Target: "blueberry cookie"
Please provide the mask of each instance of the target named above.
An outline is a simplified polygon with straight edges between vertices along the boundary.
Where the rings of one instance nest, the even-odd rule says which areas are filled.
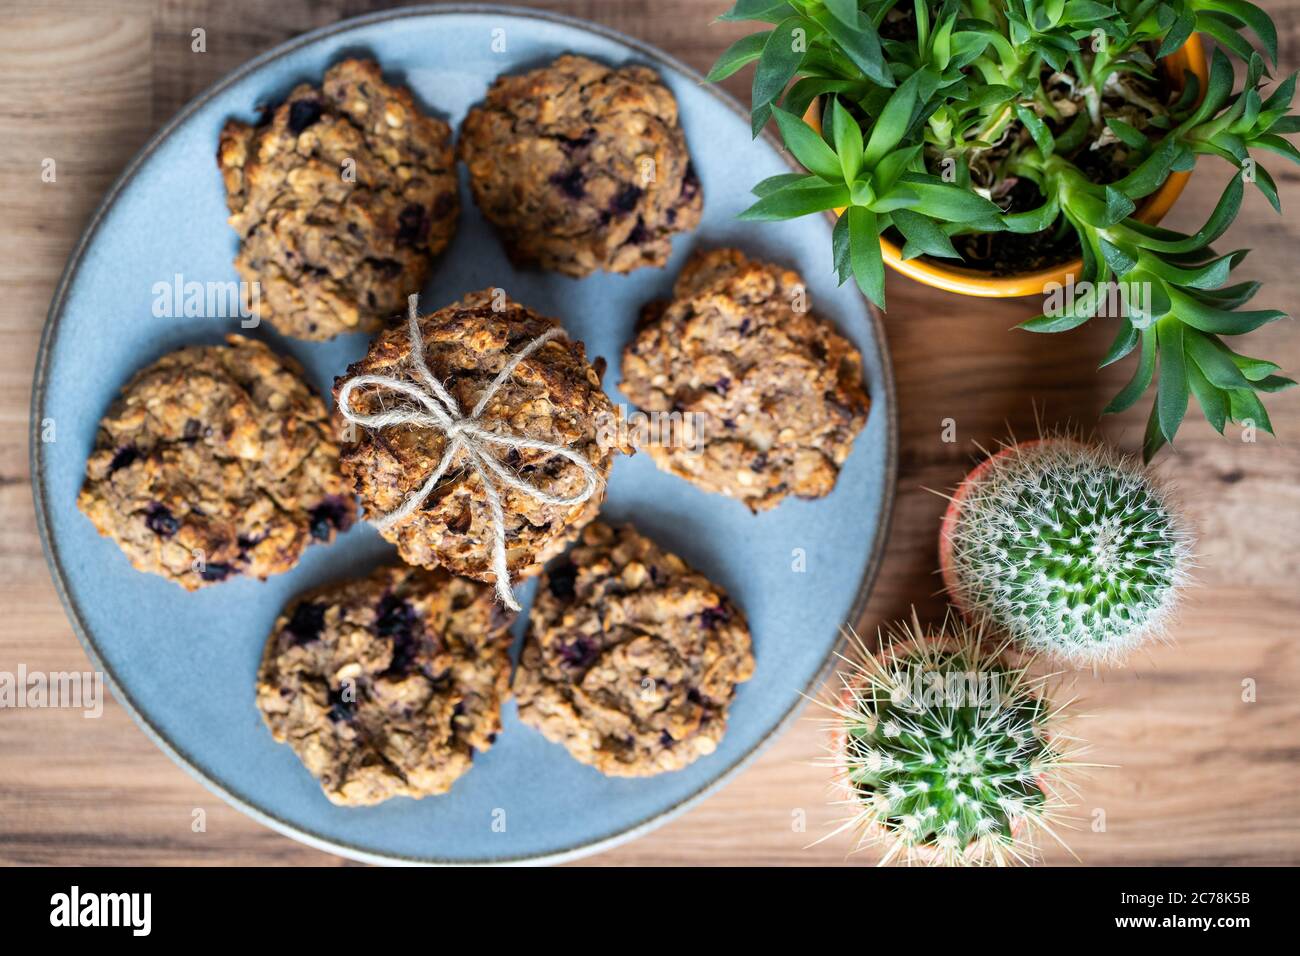
[[[446,792],[471,766],[476,753],[489,749],[500,730],[500,705],[509,695],[509,627],[513,616],[498,610],[489,587],[444,573],[404,567],[382,567],[365,578],[319,588],[293,600],[276,621],[264,653],[257,680],[257,704],[274,738],[290,745],[333,803],[349,806],[374,804],[395,796],[421,797]]]
[[[812,499],[829,494],[867,416],[869,401],[864,386],[860,353],[827,322],[808,312],[804,284],[796,272],[748,259],[734,249],[696,253],[675,283],[672,301],[647,305],[636,336],[623,352],[621,391],[644,411],[687,414],[695,427],[681,430],[697,440],[649,443],[646,449],[659,467],[687,479],[705,490],[737,498],[755,512],[775,507],[788,495]]]
[[[375,61],[349,59],[328,69],[321,88],[301,84],[257,126],[231,120],[222,131],[217,160],[224,178],[232,225],[241,241],[235,265],[243,281],[259,284],[256,313],[286,335],[322,341],[344,332],[373,331],[403,308],[406,296],[421,289],[433,258],[449,243],[459,212],[450,127],[422,113],[408,90],[386,84]]]
[[[637,65],[615,69],[579,56],[564,55],[545,67],[521,75],[498,77],[489,90],[484,105],[470,110],[460,130],[458,154],[467,166],[475,201],[486,218],[497,227],[516,265],[535,265],[580,278],[599,269],[622,274],[644,266],[663,266],[670,254],[672,234],[694,229],[699,223],[703,197],[678,120],[677,102],[654,71]]]
[[[302,379],[298,365],[256,341],[232,334],[223,346],[192,346],[172,352],[134,375],[101,422],[77,504],[101,534],[113,538],[138,570],[158,574],[191,591],[239,575],[262,578],[294,568],[309,542],[329,542],[355,520],[355,503],[339,472],[338,450],[323,401]]]
[[[588,461],[602,479],[596,493],[580,504],[548,504],[519,489],[498,482],[504,516],[508,567],[513,577],[528,576],[565,547],[598,511],[619,439],[611,405],[581,343],[561,337],[550,340],[526,358],[497,389],[477,420],[481,428],[562,446]],[[559,324],[509,299],[501,289],[487,289],[419,319],[426,363],[458,403],[463,415],[473,409],[505,364],[535,339]],[[495,523],[481,478],[461,450],[441,482],[415,512],[380,530],[408,563],[428,567],[443,566],[454,573],[493,583],[492,558]],[[447,440],[441,429],[400,424],[377,430],[346,427],[342,433],[355,439],[345,443],[340,463],[370,517],[389,515],[422,486],[441,462]],[[546,450],[488,445],[487,450],[509,473],[556,498],[580,496],[588,482],[581,469],[567,458]],[[410,361],[411,342],[406,322],[383,331],[372,341],[368,354],[335,381],[335,396],[354,375],[379,375],[420,383]],[[403,399],[389,391],[366,388],[351,393],[351,410],[363,416],[403,406]]]
[[[552,741],[564,744],[574,758],[612,776],[646,776],[679,769],[714,751],[726,730],[727,714],[737,684],[751,678],[754,669],[750,633],[743,614],[718,587],[627,525],[617,530],[597,521],[585,528],[579,545],[543,576],[530,615],[530,628],[514,684],[521,719]]]

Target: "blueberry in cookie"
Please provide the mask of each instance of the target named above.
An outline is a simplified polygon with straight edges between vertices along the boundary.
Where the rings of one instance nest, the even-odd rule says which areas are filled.
[[[591,497],[571,505],[548,502],[526,490],[492,479],[500,497],[508,573],[513,578],[530,576],[571,541],[599,509],[614,455],[623,450],[608,399],[582,345],[559,335],[525,357],[501,383],[494,382],[508,363],[535,340],[558,327],[557,322],[509,299],[502,289],[486,289],[417,319],[427,368],[467,415],[491,392],[475,423],[489,432],[556,445],[590,464],[599,480]],[[379,528],[409,564],[446,569],[480,581],[495,582],[493,560],[497,522],[480,471],[464,448],[456,452],[440,481],[411,513]],[[372,521],[393,514],[420,491],[442,463],[449,439],[442,428],[400,423],[376,430],[339,421],[345,440],[340,464]],[[588,485],[588,477],[572,460],[551,450],[490,444],[483,446],[497,467],[553,499],[576,499]],[[357,376],[379,376],[423,387],[411,356],[412,340],[406,323],[387,328],[373,339],[368,354],[335,381],[336,400]],[[348,408],[363,416],[410,407],[418,415],[418,403],[391,389],[369,386],[349,391]]]
[[[257,284],[257,315],[286,335],[322,341],[344,332],[372,331],[401,310],[407,294],[420,291],[433,260],[453,236],[459,208],[450,129],[443,121],[423,114],[407,89],[386,84],[375,61],[348,59],[328,69],[321,88],[301,84],[257,126],[231,120],[222,131],[217,159],[225,182],[231,223],[241,242],[235,265],[243,281]]]
[[[496,226],[514,262],[581,277],[598,270],[625,273],[644,266],[663,266],[671,251],[671,235],[696,228],[701,215],[702,194],[679,122],[676,100],[654,71],[638,65],[613,68],[580,56],[564,55],[547,66],[521,75],[498,77],[482,105],[470,110],[459,131],[458,156],[466,164],[475,201],[486,218]]]
[[[596,521],[585,528],[579,544],[543,574],[530,615],[530,627],[514,683],[521,720],[541,731],[551,741],[564,744],[574,758],[612,776],[646,776],[679,769],[714,751],[725,733],[728,710],[738,685],[754,674],[750,632],[743,614],[719,587],[628,525],[617,529]]]
[[[634,340],[623,350],[621,391],[644,411],[694,415],[700,440],[689,443],[655,443],[644,446],[658,466],[707,490],[739,499],[755,512],[774,507],[789,495],[815,499],[831,492],[854,439],[866,422],[869,400],[864,389],[861,354],[826,321],[809,312],[804,284],[796,272],[749,259],[735,249],[718,249],[695,254],[675,282],[672,301],[648,304]]]
[[[241,575],[262,578],[294,568],[309,543],[328,543],[355,520],[355,501],[339,473],[339,452],[323,400],[301,379],[301,368],[259,342],[232,334],[222,346],[191,346],[171,353],[133,375],[100,423],[77,504],[101,534],[113,538],[137,569],[162,576],[191,591]]]
[[[508,695],[511,615],[496,607],[490,587],[439,571],[383,566],[365,578],[319,588],[295,598],[278,617],[266,646],[257,679],[256,703],[275,740],[289,744],[332,802],[348,806],[375,804],[395,796],[421,797],[446,792],[471,766],[476,753],[490,748],[500,730],[500,705]]]

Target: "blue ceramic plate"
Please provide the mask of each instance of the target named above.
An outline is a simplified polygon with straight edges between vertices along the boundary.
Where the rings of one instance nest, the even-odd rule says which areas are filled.
[[[75,630],[122,702],[165,751],[226,800],[270,826],[312,845],[363,860],[405,862],[555,861],[608,847],[658,825],[720,785],[789,722],[824,670],[844,623],[858,616],[875,573],[890,515],[895,469],[893,384],[880,327],[852,285],[837,287],[831,271],[829,223],[818,217],[783,224],[741,225],[734,217],[750,202],[749,185],[789,167],[769,141],[752,141],[741,107],[663,53],[608,30],[551,15],[491,7],[425,7],[365,17],[307,34],[250,62],[189,105],[152,140],[109,193],[76,250],[52,304],[35,375],[32,454],[36,509],[48,559]],[[279,610],[295,593],[331,580],[362,574],[394,553],[369,526],[358,526],[330,547],[311,547],[297,569],[264,582],[237,580],[191,594],[160,578],[136,572],[112,542],[99,536],[74,505],[98,420],[131,372],[171,350],[238,331],[238,318],[156,318],[156,283],[234,281],[235,236],[227,225],[222,184],[214,159],[219,129],[232,116],[254,119],[254,105],[274,102],[345,55],[367,54],[455,127],[498,74],[536,66],[564,52],[655,67],[675,94],[705,195],[704,220],[696,233],[677,237],[669,268],[580,279],[514,271],[462,185],[463,216],[458,234],[422,294],[427,308],[441,306],[472,290],[495,285],[543,313],[557,316],[591,354],[611,360],[606,385],[617,401],[618,359],[644,301],[668,295],[674,277],[693,249],[728,244],[793,267],[807,278],[813,309],[835,322],[861,349],[874,404],[832,495],[816,502],[790,500],[762,516],[655,469],[647,454],[616,462],[604,517],[636,525],[725,587],[749,616],[755,641],[756,675],[739,689],[720,749],[682,771],[639,780],[606,778],[519,722],[511,702],[499,741],[447,795],[351,810],[331,805],[288,747],[273,742],[254,704],[254,680],[263,643]],[[301,361],[315,385],[327,395],[334,376],[366,352],[367,337],[350,334],[323,345],[279,338],[265,325],[252,332]],[[56,442],[41,442],[41,422],[54,421]]]

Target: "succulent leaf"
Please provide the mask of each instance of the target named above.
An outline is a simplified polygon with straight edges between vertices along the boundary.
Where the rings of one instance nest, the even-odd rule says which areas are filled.
[[[807,180],[765,183],[744,219],[785,219],[851,207],[833,234],[833,262],[841,283],[852,277],[866,296],[884,308],[882,256],[869,247],[884,234],[903,245],[902,258],[961,259],[967,234],[1002,232],[1077,238],[1082,267],[1077,283],[1141,286],[1139,296],[1123,295],[1125,312],[1103,316],[1153,331],[1149,352],[1146,334],[1134,380],[1106,410],[1126,409],[1154,382],[1156,395],[1144,448],[1148,457],[1173,440],[1192,394],[1212,421],[1267,422],[1258,392],[1276,391],[1290,381],[1281,375],[1229,387],[1187,356],[1182,343],[1200,341],[1189,331],[1238,336],[1284,315],[1270,310],[1236,311],[1259,286],[1229,280],[1243,253],[1217,257],[1209,247],[1236,219],[1249,182],[1280,212],[1278,183],[1259,159],[1300,163],[1300,149],[1283,137],[1300,130],[1300,116],[1289,115],[1298,80],[1294,73],[1275,80],[1267,70],[1277,64],[1278,34],[1270,15],[1251,0],[1024,0],[994,3],[972,0],[739,0],[722,19],[756,21],[768,27],[727,47],[710,78],[717,80],[754,63],[752,121],[755,134],[774,120],[791,154],[811,172]],[[1191,236],[1146,224],[1139,204],[1195,165],[1200,156],[1219,157],[1238,170],[1205,225]],[[1196,30],[1215,40],[1206,81],[1185,70],[1179,96],[1156,95],[1157,59],[1175,54]],[[1066,332],[1103,314],[1077,310],[1034,318],[1020,327],[1038,333]],[[1136,336],[1126,329],[1101,364],[1116,361],[1136,347]],[[822,97],[824,132],[800,120],[816,97]],[[1115,145],[1103,160],[1113,167],[1098,176],[1096,150]],[[1020,186],[1036,186],[1040,201]]]

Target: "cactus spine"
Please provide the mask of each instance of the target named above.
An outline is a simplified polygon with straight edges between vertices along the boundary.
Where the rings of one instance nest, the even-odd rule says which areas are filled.
[[[857,830],[859,847],[880,846],[884,851],[882,861],[958,865],[1029,863],[1037,856],[1036,837],[1046,832],[1059,841],[1054,828],[1067,804],[1061,793],[1074,790],[1068,779],[1083,748],[1058,730],[1063,710],[1047,700],[1045,678],[1032,678],[1005,658],[1005,646],[991,649],[972,626],[952,619],[936,634],[925,637],[914,615],[912,626],[894,630],[895,642],[879,654],[869,654],[859,641],[857,659],[842,676],[842,693],[828,704],[833,735],[831,760],[849,815],[834,832]]]
[[[1079,667],[1116,662],[1151,639],[1162,636],[1187,577],[1192,540],[1164,492],[1141,467],[1101,446],[1062,438],[1051,438],[1001,450],[972,473],[951,506],[942,537],[945,581],[955,602],[994,630],[1003,631],[1028,648]]]

